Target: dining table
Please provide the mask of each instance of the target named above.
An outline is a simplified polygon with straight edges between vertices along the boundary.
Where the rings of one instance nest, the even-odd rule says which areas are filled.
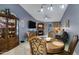
[[[63,51],[65,46],[64,42],[58,39],[47,37],[48,38],[44,38],[46,39],[46,43],[47,53],[53,53],[51,54],[59,53]]]

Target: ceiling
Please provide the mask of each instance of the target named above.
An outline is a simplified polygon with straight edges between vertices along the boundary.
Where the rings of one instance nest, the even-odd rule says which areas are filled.
[[[51,11],[50,12],[47,8],[51,5],[49,4],[45,4],[43,10],[43,12],[41,12],[41,5],[44,5],[42,4],[20,4],[21,7],[25,9],[25,11],[26,11],[33,17],[37,20],[44,22],[53,22],[60,21],[63,15],[66,10],[68,5],[67,6],[65,3],[64,8],[62,4],[52,4],[53,10]],[[47,17],[47,18],[46,19],[46,17]]]

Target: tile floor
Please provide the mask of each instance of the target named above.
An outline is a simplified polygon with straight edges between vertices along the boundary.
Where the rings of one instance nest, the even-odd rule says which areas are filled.
[[[22,43],[18,46],[9,51],[2,54],[3,55],[31,55],[31,52],[29,42],[24,42],[26,43]],[[66,51],[68,47],[67,44],[65,49]],[[75,51],[74,54],[75,55],[76,55]]]
[[[30,47],[28,42],[24,42],[26,43],[22,43],[18,46],[9,51],[2,54],[3,55],[31,55],[31,54],[30,50],[31,52]]]

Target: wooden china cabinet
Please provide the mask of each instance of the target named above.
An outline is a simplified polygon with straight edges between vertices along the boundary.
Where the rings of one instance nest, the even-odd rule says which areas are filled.
[[[37,26],[37,35],[44,35],[44,23],[38,23]]]
[[[19,46],[19,41],[17,33],[17,24],[18,18],[15,16],[10,14],[0,13],[0,53],[3,53],[17,46],[18,44]]]

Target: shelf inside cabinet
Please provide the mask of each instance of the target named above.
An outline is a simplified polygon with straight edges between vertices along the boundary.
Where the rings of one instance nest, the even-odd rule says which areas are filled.
[[[15,19],[10,19],[9,18],[8,23],[15,23]]]
[[[8,22],[7,21],[5,17],[0,17],[0,22],[4,23]]]
[[[8,25],[8,28],[15,28],[15,26]]]
[[[9,33],[15,33],[17,32],[13,29],[9,29],[8,32]]]
[[[8,39],[9,38],[15,37],[15,35],[8,35]]]
[[[8,31],[16,31],[15,28],[8,28]]]

